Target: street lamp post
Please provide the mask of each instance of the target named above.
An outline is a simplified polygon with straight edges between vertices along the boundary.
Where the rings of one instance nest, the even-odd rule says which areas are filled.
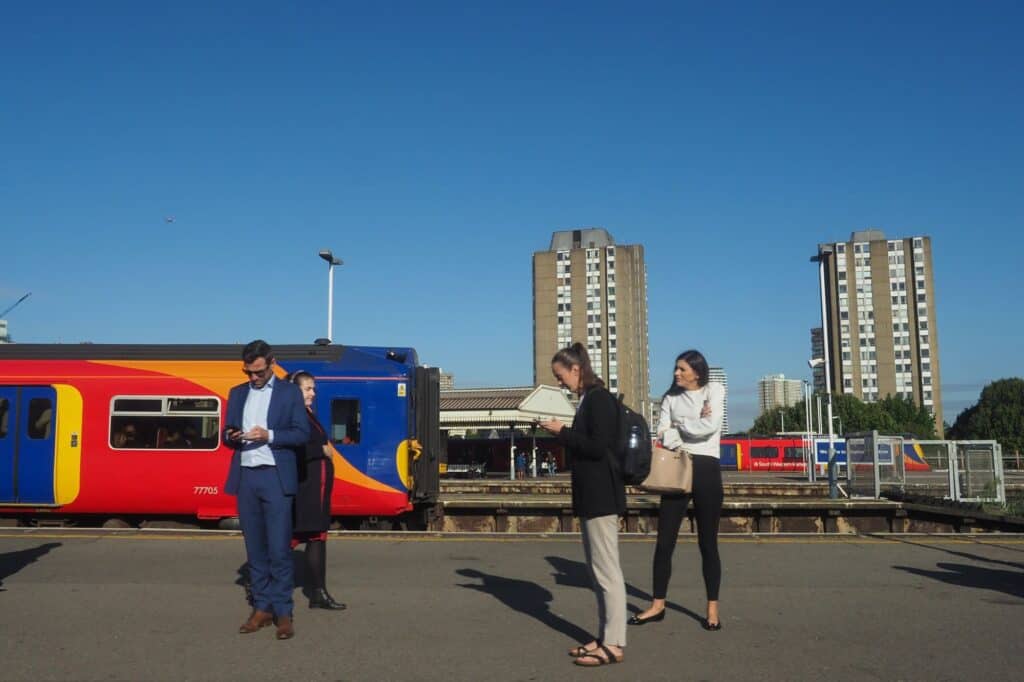
[[[841,415],[837,415],[832,419],[838,420],[839,424],[838,431],[838,433],[841,437],[844,433],[843,424],[842,420]]]
[[[532,444],[531,442],[532,451],[531,449],[532,464],[531,468],[532,470],[531,474],[535,479],[537,476],[537,448],[536,441],[537,423],[532,423],[530,429]]]
[[[809,260],[817,262],[819,267],[819,282],[823,345],[824,351],[823,358],[815,358],[809,361],[809,365],[813,368],[823,363],[824,367],[827,402],[828,429],[829,433],[828,464],[827,472],[829,487],[829,498],[838,499],[838,487],[836,477],[835,451],[833,417],[831,375],[829,359],[830,355],[826,302],[825,279],[825,261],[833,254],[834,246],[827,244],[819,244],[817,254]]]
[[[334,266],[342,265],[343,261],[333,255],[332,251],[328,249],[319,250],[319,257],[326,261],[329,267],[328,286],[327,326],[327,338],[329,342],[333,342],[333,296]]]
[[[510,440],[510,480],[516,480],[516,464],[515,457],[516,459],[515,436],[515,422],[509,422]]]
[[[808,383],[805,379],[803,382],[804,394],[805,420],[805,448],[808,455],[808,482],[815,482],[815,463],[814,440],[812,434],[813,417],[811,410],[811,391]]]

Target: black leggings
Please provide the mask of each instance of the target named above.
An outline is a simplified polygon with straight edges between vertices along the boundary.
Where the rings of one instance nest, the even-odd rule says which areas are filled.
[[[653,567],[653,596],[657,599],[665,599],[671,574],[671,560],[678,538],[681,523],[686,514],[691,497],[694,503],[698,540],[702,561],[703,574],[708,601],[717,601],[721,579],[721,566],[718,549],[718,530],[723,498],[723,490],[719,458],[694,454],[693,459],[693,492],[689,494],[673,495],[662,495],[659,510],[658,535]]]

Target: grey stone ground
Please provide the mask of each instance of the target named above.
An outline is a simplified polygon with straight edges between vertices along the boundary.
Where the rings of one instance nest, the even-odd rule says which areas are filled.
[[[585,578],[578,538],[461,538],[331,537],[328,578],[334,594],[351,605],[346,613],[310,612],[297,591],[297,639],[278,643],[269,629],[243,637],[235,631],[248,612],[235,578],[244,553],[239,536],[38,531],[30,534],[4,529],[0,533],[0,679],[123,680],[488,680],[870,680],[1021,679],[1020,629],[1024,610],[1024,538],[1009,536],[974,540],[931,537],[888,539],[789,538],[757,539],[723,538],[723,631],[708,634],[694,620],[705,607],[696,546],[690,538],[680,541],[670,597],[672,608],[665,622],[630,629],[626,663],[588,671],[574,667],[564,652],[594,625],[596,609]],[[653,544],[649,539],[624,539],[621,559],[634,608],[646,603]]]

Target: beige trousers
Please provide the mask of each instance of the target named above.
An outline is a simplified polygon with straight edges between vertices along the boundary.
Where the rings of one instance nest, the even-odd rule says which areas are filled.
[[[619,558],[618,539],[619,520],[617,514],[585,519],[581,519],[581,526],[584,552],[587,566],[590,573],[598,604],[598,638],[606,645],[625,647],[627,619],[625,584]]]

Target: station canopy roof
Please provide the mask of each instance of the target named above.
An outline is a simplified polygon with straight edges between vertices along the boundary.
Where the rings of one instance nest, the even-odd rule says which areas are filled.
[[[488,428],[501,429],[513,424],[518,427],[527,427],[539,418],[553,417],[570,422],[575,414],[575,407],[561,390],[552,386],[541,385],[536,387],[506,387],[445,390],[441,392],[440,407],[440,425],[442,429]]]

